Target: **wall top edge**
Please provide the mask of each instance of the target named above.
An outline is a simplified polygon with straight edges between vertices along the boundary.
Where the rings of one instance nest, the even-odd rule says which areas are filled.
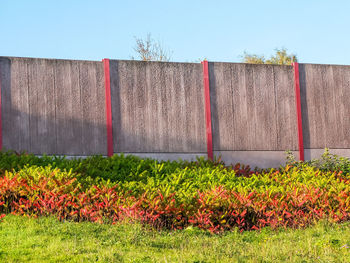
[[[39,60],[56,61],[69,61],[86,62],[90,62],[94,63],[98,62],[102,62],[102,59],[101,61],[93,60],[83,60],[65,59],[52,58],[30,57],[25,57],[7,56],[0,56],[0,61],[1,59],[18,60]]]
[[[95,60],[73,59],[68,59],[54,58],[32,57],[26,57],[6,56],[0,56],[0,59],[22,59],[24,60],[29,59],[27,60],[33,59],[38,60],[61,61],[94,62],[103,62],[101,61],[105,58],[101,58],[101,60]],[[167,62],[163,61],[149,61],[120,59],[106,58],[112,61],[129,62],[150,63],[162,63],[167,64],[165,63],[178,64],[201,64],[201,62],[191,62],[171,61]],[[255,64],[239,62],[230,62],[212,61],[208,60],[209,64],[228,64],[245,65],[264,66],[283,67],[292,68],[292,66],[290,65],[264,64]],[[299,61],[299,65],[321,66],[333,66],[346,67],[350,67],[350,65],[334,64],[330,64],[308,63],[300,63]]]
[[[114,61],[123,62],[127,62],[144,63],[151,63],[168,64],[186,64],[199,65],[202,63],[198,62],[188,62],[172,61],[167,62],[165,61],[147,61],[139,60],[135,60],[115,59],[110,59],[112,58],[108,59],[113,62]]]

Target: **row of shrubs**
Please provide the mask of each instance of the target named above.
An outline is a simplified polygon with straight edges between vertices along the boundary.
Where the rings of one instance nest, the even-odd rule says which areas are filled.
[[[303,227],[323,218],[338,222],[347,221],[350,217],[350,161],[345,158],[339,158],[326,152],[320,160],[307,163],[296,162],[289,156],[287,165],[277,169],[255,170],[239,165],[226,167],[221,161],[212,162],[199,159],[195,162],[159,162],[149,159],[142,159],[132,156],[116,155],[110,158],[98,156],[80,160],[68,160],[64,158],[45,156],[41,158],[31,155],[6,152],[0,154],[0,213],[4,215],[10,213],[29,216],[57,216],[60,220],[87,221],[106,223],[115,223],[122,220],[136,220],[158,228],[179,229],[194,226],[216,232],[238,228],[242,230],[259,229],[266,226],[274,227]]]

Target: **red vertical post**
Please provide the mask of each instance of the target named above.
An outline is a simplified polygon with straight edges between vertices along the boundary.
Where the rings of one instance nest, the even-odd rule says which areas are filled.
[[[294,82],[295,86],[296,106],[297,114],[298,132],[299,152],[299,157],[300,161],[304,161],[304,150],[303,135],[302,122],[301,103],[300,87],[299,72],[299,65],[297,62],[293,62],[295,63],[292,63],[294,70]]]
[[[111,98],[110,77],[110,66],[109,59],[103,59],[104,68],[105,84],[105,89],[106,109],[106,118],[107,138],[107,156],[109,157],[113,155],[113,141],[112,120],[112,115]]]
[[[213,160],[213,155],[212,134],[212,129],[211,114],[210,93],[209,77],[208,62],[207,60],[201,62],[203,67],[203,74],[204,88],[205,108],[206,129],[207,145],[207,149],[208,159]]]

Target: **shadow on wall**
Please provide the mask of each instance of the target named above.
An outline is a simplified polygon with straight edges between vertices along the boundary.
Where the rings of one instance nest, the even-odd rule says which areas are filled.
[[[18,152],[26,152],[41,155],[43,154],[54,155],[84,156],[98,154],[107,155],[107,148],[106,125],[98,125],[94,123],[85,121],[82,119],[57,119],[53,122],[54,116],[34,115],[25,113],[12,109],[13,110],[3,112],[2,117],[5,121],[3,123],[3,148],[14,150]],[[177,144],[180,139],[167,137],[155,130],[153,134],[161,142],[157,144],[165,148],[161,149],[154,148],[147,151],[142,143],[138,144],[136,142],[149,142],[149,138],[135,134],[128,134],[124,132],[123,137],[127,136],[129,141],[134,141],[134,151],[130,146],[128,150],[118,150],[118,140],[115,136],[113,141],[117,141],[114,145],[114,152],[135,153],[173,153],[194,154],[196,153],[203,154],[207,152],[173,151],[169,150],[170,147]]]
[[[116,151],[145,153],[149,152],[168,153],[206,153],[205,121],[204,116],[204,94],[202,84],[201,64],[191,63],[168,63],[132,61],[122,61],[110,60],[112,106],[114,145]]]
[[[307,99],[306,78],[305,66],[301,64],[299,64],[299,71],[300,89],[301,103],[302,121],[304,148],[308,148],[309,149],[311,148],[310,141],[310,128],[309,111]],[[308,159],[310,159],[310,156],[304,156]]]
[[[3,144],[4,149],[10,149],[19,152],[25,151],[36,154],[49,154],[79,156],[98,154],[106,155],[107,149],[103,70],[101,62],[77,62],[79,77],[75,81],[69,71],[75,70],[74,62],[67,62],[52,60],[0,58],[0,70],[2,98]],[[194,138],[190,136],[178,138],[179,131],[191,132],[183,121],[172,123],[171,115],[178,112],[169,112],[167,116],[163,108],[159,116],[166,116],[166,125],[160,128],[152,125],[160,122],[151,112],[146,119],[145,109],[138,105],[134,110],[129,108],[125,109],[127,114],[125,118],[120,116],[121,112],[119,108],[125,104],[115,91],[115,99],[113,120],[115,152],[136,153],[205,153],[205,138]],[[46,72],[40,72],[44,64],[50,70]],[[61,76],[69,63],[69,68],[63,78]],[[137,104],[144,94],[139,94],[136,101]],[[83,70],[88,71],[86,75]]]
[[[55,71],[56,61],[50,60],[11,58],[0,58],[1,89],[2,101],[3,145],[4,149],[10,149],[20,152],[24,151],[36,154],[55,154],[78,155],[105,154],[106,150],[105,133],[105,127],[100,124],[104,121],[94,119],[89,109],[89,105],[82,106],[83,97],[79,98],[62,98],[62,90],[56,89],[58,72]],[[39,72],[43,65],[47,66],[48,70],[44,72]],[[73,112],[74,109],[80,107],[81,112]],[[81,93],[80,83],[78,83],[79,93]],[[84,118],[90,121],[83,121]]]

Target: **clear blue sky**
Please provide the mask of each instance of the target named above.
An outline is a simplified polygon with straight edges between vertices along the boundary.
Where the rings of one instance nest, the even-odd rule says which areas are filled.
[[[0,0],[0,56],[14,56],[97,60],[104,58],[129,59],[134,53],[135,36],[144,38],[149,32],[156,39],[173,51],[172,60],[189,62],[204,58],[213,61],[229,61],[238,62],[244,51],[269,56],[275,48],[285,47],[299,57],[301,63],[350,64],[350,1],[342,0],[296,0],[292,1],[272,0],[244,0],[240,1],[230,0],[133,0]]]

